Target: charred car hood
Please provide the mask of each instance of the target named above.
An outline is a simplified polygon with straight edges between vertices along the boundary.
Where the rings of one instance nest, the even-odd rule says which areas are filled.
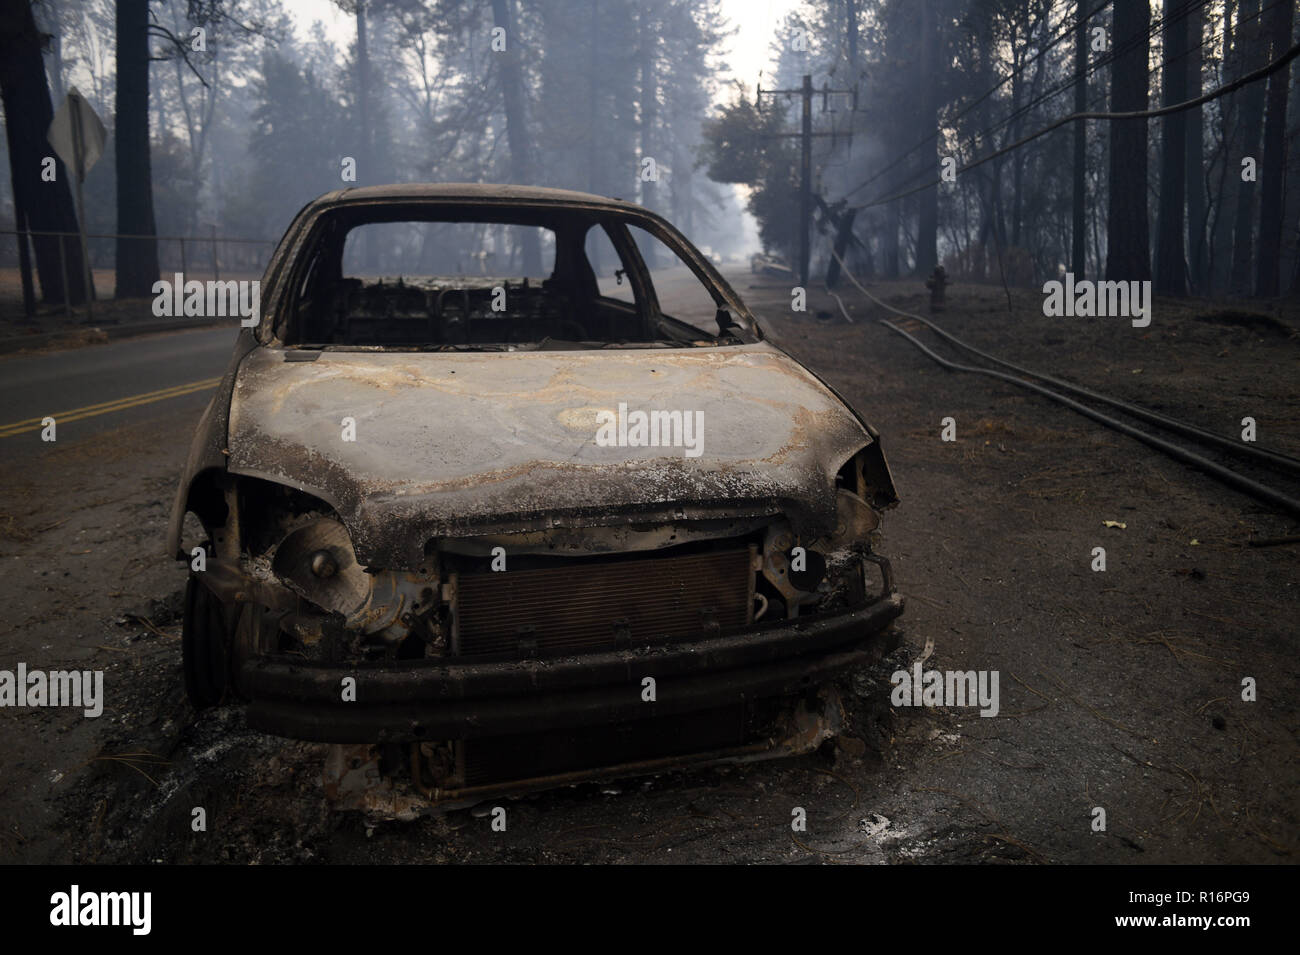
[[[814,536],[834,526],[836,471],[872,438],[857,417],[822,383],[781,351],[763,343],[742,346],[684,349],[446,353],[325,350],[314,360],[286,360],[285,349],[255,348],[241,363],[232,392],[228,431],[228,471],[294,486],[329,502],[348,526],[360,563],[374,567],[410,567],[419,562],[426,540],[562,526],[575,527],[784,513]],[[703,412],[700,455],[687,456],[683,447],[603,446],[597,443],[600,411],[617,413],[621,402],[628,411]],[[355,421],[355,440],[344,440],[345,418]]]

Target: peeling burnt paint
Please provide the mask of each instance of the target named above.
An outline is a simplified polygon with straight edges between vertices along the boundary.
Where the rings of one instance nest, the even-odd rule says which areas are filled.
[[[897,501],[876,432],[826,383],[764,338],[743,303],[711,265],[659,216],[628,203],[541,188],[417,185],[332,193],[303,209],[266,270],[263,324],[242,332],[225,377],[200,423],[173,510],[168,549],[177,554],[184,514],[197,513],[214,545],[202,586],[234,615],[231,634],[186,627],[186,639],[229,644],[231,691],[247,700],[249,724],[276,734],[337,744],[325,771],[329,799],[405,819],[425,807],[610,775],[656,772],[695,762],[733,762],[806,752],[838,731],[842,715],[829,684],[897,644],[891,623],[904,609],[885,559],[872,553],[881,511]],[[681,348],[656,340],[594,348],[573,344],[480,350],[295,345],[285,304],[316,231],[329,232],[332,212],[355,222],[415,212],[437,214],[484,215],[490,222],[553,214],[639,224],[679,250],[718,304],[722,335]],[[496,590],[473,602],[474,560],[503,545],[522,568],[571,557],[606,570],[604,595],[585,577],[576,596],[549,582],[550,616],[573,646],[549,633],[543,655],[527,596],[498,620]],[[620,409],[702,416],[702,447],[608,447],[597,444],[598,415]],[[687,590],[662,568],[708,554],[740,554],[735,574],[682,610]],[[578,749],[600,767],[576,769],[532,737],[586,732]],[[646,675],[671,681],[672,693],[647,710],[635,688]],[[637,640],[626,618],[633,590],[671,607],[671,619],[639,603]],[[640,301],[654,289],[638,257],[628,275]],[[355,677],[358,698],[338,707],[341,674]],[[662,742],[696,739],[694,755],[668,754]],[[478,624],[482,660],[456,641],[475,634]],[[811,567],[789,563],[794,543],[805,546]],[[881,587],[870,585],[868,563],[879,564]],[[726,575],[708,568],[691,572],[710,582]],[[344,419],[352,419],[356,440],[344,440]]]
[[[872,438],[841,402],[795,362],[769,345],[761,344],[689,350],[483,353],[421,353],[327,352],[313,363],[285,363],[280,349],[258,349],[241,365],[231,401],[229,471],[281,482],[313,494],[335,507],[351,534],[359,560],[370,567],[403,568],[418,564],[428,539],[468,537],[537,525],[600,526],[630,521],[669,521],[683,505],[716,517],[788,513],[811,536],[822,536],[836,525],[834,472]],[[595,441],[597,411],[616,409],[620,401],[633,408],[703,411],[703,455],[687,459],[680,448],[599,447]],[[342,441],[342,418],[355,418],[357,441]]]
[[[565,190],[507,185],[417,183],[341,190],[322,196],[301,209],[277,247],[263,277],[263,323],[255,330],[242,330],[230,365],[199,425],[171,513],[166,551],[179,558],[184,514],[221,507],[208,485],[225,486],[227,472],[278,481],[320,497],[344,515],[361,560],[389,567],[412,566],[426,540],[588,528],[768,517],[784,512],[811,535],[824,533],[833,519],[833,469],[865,444],[877,460],[875,507],[893,504],[894,495],[875,431],[826,384],[771,344],[705,349],[529,354],[471,354],[351,353],[351,360],[383,367],[367,384],[358,383],[342,353],[326,352],[316,361],[286,364],[276,336],[295,267],[322,217],[339,209],[474,208],[493,215],[513,209],[547,209],[635,222],[667,242],[721,295],[738,324],[760,340],[762,334],[744,303],[713,265],[660,216],[630,202]],[[603,388],[592,383],[591,368],[679,366],[675,384],[695,387],[716,420],[705,419],[711,441],[734,425],[736,435],[758,441],[758,449],[712,462],[628,455],[625,474],[609,463],[572,458],[572,442],[548,449],[539,472],[532,458],[514,455],[511,465],[469,469],[442,477],[433,508],[425,469],[436,466],[429,443],[448,419],[430,420],[439,410],[477,415],[487,408],[451,378],[458,361],[521,372],[526,358],[547,358],[570,367],[584,366],[584,374],[533,383],[571,392],[558,420],[569,427],[585,421],[599,399],[619,398],[621,383],[607,376]],[[303,388],[330,413],[367,395],[391,392],[407,420],[385,422],[378,432],[426,448],[424,461],[413,447],[373,447],[411,467],[412,473],[365,473],[339,445],[337,424],[345,414],[371,425],[379,410],[350,408],[329,422],[312,422],[311,437],[273,423],[265,395],[252,395],[253,383],[280,388],[285,406]],[[772,375],[764,382],[756,374],[735,393],[690,379],[686,371],[709,372],[702,355],[729,366],[739,353],[754,371],[762,354]],[[519,422],[499,419],[479,436],[454,431],[436,451],[452,460],[486,435],[502,448],[507,435],[518,437]],[[522,383],[497,374],[495,411],[528,414],[532,400]],[[652,408],[686,408],[685,401],[652,375],[643,382]],[[448,401],[442,408],[424,406],[410,389],[438,388]],[[792,415],[771,431],[784,436],[778,444],[769,440],[763,424],[784,409]],[[590,481],[597,496],[574,492],[574,476]],[[444,358],[444,375],[431,375],[426,358]],[[757,465],[767,458],[780,461],[779,473],[763,473]],[[231,421],[250,396],[259,408]],[[739,399],[746,413],[728,414],[731,398]],[[297,399],[296,423],[305,425],[303,399]],[[783,394],[780,382],[791,386],[795,395]]]

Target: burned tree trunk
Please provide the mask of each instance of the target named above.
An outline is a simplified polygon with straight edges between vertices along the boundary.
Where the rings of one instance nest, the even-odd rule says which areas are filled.
[[[1147,121],[1142,119],[1112,121],[1109,169],[1110,190],[1107,228],[1108,238],[1106,277],[1111,280],[1142,281],[1151,278],[1147,202]],[[1112,64],[1112,110],[1120,113],[1147,109],[1150,6],[1146,0],[1115,5],[1113,48],[1121,51]]]
[[[149,134],[149,85],[148,0],[118,0],[116,11],[117,73],[115,140],[117,187],[116,297],[148,297],[159,274],[152,186]]]
[[[919,41],[921,50],[922,107],[920,111],[921,132],[924,137],[934,134],[938,126],[938,103],[939,97],[937,69],[939,58],[938,19],[935,15],[933,0],[921,0],[919,21],[920,25]],[[915,270],[918,275],[929,274],[937,264],[938,186],[923,190],[918,197],[918,223]],[[937,149],[921,151],[920,162],[933,165]]]
[[[1236,183],[1236,207],[1234,211],[1234,240],[1230,278],[1230,290],[1236,294],[1249,294],[1253,252],[1255,204],[1257,183],[1252,179]],[[1258,161],[1263,115],[1265,88],[1263,83],[1252,83],[1242,90],[1239,131],[1240,153],[1229,161],[1229,174],[1241,177],[1241,162],[1247,158]],[[1260,0],[1243,0],[1240,9],[1238,36],[1242,50],[1241,69],[1244,75],[1262,66],[1266,60],[1266,43],[1259,24]]]
[[[1177,112],[1162,117],[1162,141],[1157,252],[1156,256],[1155,289],[1159,294],[1184,297],[1187,291],[1184,251],[1184,205],[1186,193],[1186,148],[1187,126],[1185,112]],[[1187,54],[1187,0],[1166,0],[1164,28],[1163,105],[1169,106],[1185,101],[1187,73],[1183,60]]]
[[[1071,269],[1078,281],[1085,277],[1086,250],[1086,147],[1087,121],[1080,119],[1075,122],[1073,149],[1072,202],[1072,232]],[[1076,5],[1075,52],[1074,68],[1076,73],[1074,106],[1076,112],[1086,112],[1088,42],[1087,33],[1087,0],[1078,0]]]
[[[1188,111],[1185,173],[1187,196],[1187,259],[1190,291],[1201,293],[1208,291],[1210,281],[1207,271],[1208,252],[1207,243],[1207,204],[1204,162],[1204,116],[1202,106],[1197,106]],[[1189,8],[1185,18],[1187,48],[1189,52],[1186,58],[1187,86],[1185,93],[1190,100],[1202,95],[1203,46],[1203,9],[1193,3]]]
[[[494,24],[504,30],[507,48],[501,55],[501,83],[511,161],[511,176],[517,184],[531,184],[531,144],[527,129],[522,70],[514,13],[514,0],[492,0]],[[542,269],[540,245],[536,230],[525,228],[522,232],[522,258],[523,274],[530,276],[539,275]]]
[[[1290,69],[1284,68],[1271,74],[1268,79],[1261,177],[1261,199],[1259,245],[1256,258],[1255,295],[1263,297],[1277,296],[1280,289],[1279,259],[1282,243],[1284,200],[1286,118]],[[1270,60],[1280,57],[1291,45],[1294,0],[1276,0],[1267,26]]]
[[[70,174],[49,145],[46,137],[53,113],[41,51],[41,39],[28,2],[11,2],[0,7],[0,96],[3,100],[17,229],[37,231],[76,233],[78,226],[70,188]],[[85,301],[84,268],[79,240],[72,236],[63,240],[65,260],[61,266],[59,238],[48,236],[32,239],[43,301],[52,304],[64,303],[63,273],[66,265],[72,303]],[[45,157],[54,157],[55,181],[43,181],[42,173]]]
[[[1214,293],[1220,293],[1228,288],[1232,245],[1232,217],[1236,204],[1237,187],[1240,183],[1237,148],[1238,139],[1239,93],[1233,93],[1219,102],[1221,153],[1217,165],[1216,175],[1218,186],[1213,195],[1214,223],[1210,238],[1210,257],[1212,274],[1209,286]],[[1233,21],[1233,3],[1228,0],[1223,11],[1223,82],[1231,81],[1240,75],[1241,48],[1240,41],[1234,34]]]

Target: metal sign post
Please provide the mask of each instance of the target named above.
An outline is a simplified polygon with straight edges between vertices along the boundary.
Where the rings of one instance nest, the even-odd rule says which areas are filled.
[[[102,156],[106,135],[105,127],[91,106],[74,87],[70,89],[55,115],[47,132],[47,140],[65,165],[72,170],[76,185],[77,213],[82,254],[84,290],[88,324],[93,320],[94,285],[88,249],[83,190],[83,184],[86,174]],[[65,301],[69,294],[65,283]]]

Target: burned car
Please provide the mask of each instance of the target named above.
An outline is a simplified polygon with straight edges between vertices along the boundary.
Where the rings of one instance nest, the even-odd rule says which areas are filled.
[[[764,337],[753,316],[712,264],[660,216],[630,202],[540,187],[413,185],[346,189],[317,199],[299,213],[273,255],[262,282],[260,325],[241,330],[230,365],[199,425],[173,509],[168,552],[191,563],[183,628],[183,675],[195,707],[240,700],[254,729],[331,745],[326,792],[345,805],[375,805],[376,793],[412,792],[428,805],[452,805],[579,780],[805,752],[836,733],[843,715],[834,681],[897,644],[893,622],[903,608],[886,559],[876,552],[880,514],[897,500],[877,433],[827,385]]]

